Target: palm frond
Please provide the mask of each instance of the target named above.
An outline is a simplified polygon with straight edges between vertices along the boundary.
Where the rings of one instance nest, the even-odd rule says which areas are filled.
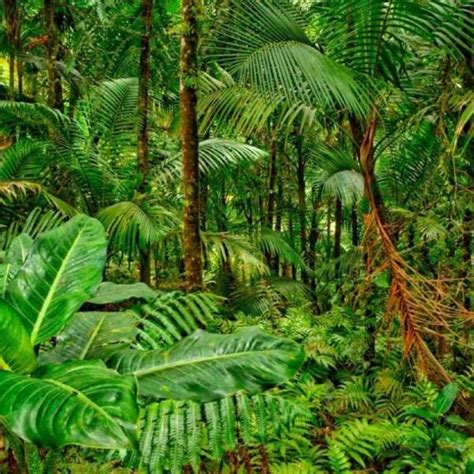
[[[282,0],[260,3],[239,0],[231,2],[226,23],[219,33],[215,51],[211,57],[237,78],[237,82],[249,84],[275,96],[283,96],[291,102],[302,102],[310,106],[318,104],[347,109],[360,114],[365,108],[367,96],[348,70],[323,54],[306,35],[304,17],[301,11],[290,2]]]
[[[119,252],[123,252],[132,258],[136,256],[140,250],[144,250],[155,244],[159,243],[163,238],[171,232],[177,230],[177,221],[175,215],[171,212],[156,204],[150,204],[144,203],[140,205],[129,201],[114,204],[99,211],[97,217],[103,224],[109,236],[111,248]]]

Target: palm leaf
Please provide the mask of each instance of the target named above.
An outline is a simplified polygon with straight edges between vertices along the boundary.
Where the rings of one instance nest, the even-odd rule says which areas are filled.
[[[231,1],[228,19],[219,33],[215,53],[211,56],[236,78],[238,82],[255,86],[260,89],[278,96],[282,95],[291,102],[297,101],[312,106],[316,103],[340,108],[342,107],[359,114],[364,111],[367,101],[366,95],[347,69],[332,60],[315,47],[305,32],[306,21],[301,12],[292,3],[282,0],[260,3],[247,0]]]

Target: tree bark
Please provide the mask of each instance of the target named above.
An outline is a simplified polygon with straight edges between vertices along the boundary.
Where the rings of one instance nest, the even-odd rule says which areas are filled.
[[[139,87],[138,110],[139,119],[137,153],[137,165],[140,181],[139,190],[144,193],[146,186],[147,174],[149,170],[149,134],[148,123],[149,101],[150,63],[150,42],[152,33],[153,5],[153,0],[143,0],[141,13],[143,25],[143,32],[141,42],[141,47],[139,71]],[[151,249],[140,249],[140,281],[150,285],[151,281]]]
[[[184,211],[184,233],[183,240],[186,281],[187,291],[192,292],[203,288],[201,239],[199,226],[200,218],[199,177],[199,152],[197,110],[198,46],[198,22],[197,18],[198,0],[182,0],[182,9],[183,32],[181,38],[180,71],[180,98],[181,120],[182,159],[183,171]]]
[[[472,301],[471,300],[471,293],[472,291],[470,275],[472,271],[472,242],[473,220],[473,212],[468,206],[464,212],[463,221],[463,235],[462,239],[463,249],[463,266],[461,274],[461,278],[463,279],[464,291],[464,305],[467,310],[471,310]]]
[[[306,216],[306,199],[305,176],[305,160],[303,155],[302,138],[298,135],[296,138],[297,164],[297,174],[298,196],[299,215],[300,225],[300,235],[301,253],[303,260],[307,261],[307,239]],[[304,284],[308,284],[308,276],[305,270],[301,270],[301,278]]]
[[[334,259],[336,260],[335,267],[335,275],[336,277],[340,276],[340,263],[339,259],[341,255],[341,247],[342,225],[342,217],[343,219],[342,210],[343,212],[342,202],[340,198],[336,198],[335,215],[335,227],[334,250]]]
[[[283,186],[283,182],[280,176],[278,182],[276,200],[275,225],[275,232],[280,233],[282,229],[282,214],[284,206]],[[280,274],[279,273],[280,265],[280,260],[278,255],[276,255],[273,260],[272,264],[272,268],[276,275]]]
[[[275,209],[275,199],[276,195],[275,191],[277,172],[276,168],[277,166],[277,149],[275,139],[274,141],[273,137],[270,146],[270,160],[268,176],[268,195],[266,212],[265,219],[265,226],[271,229],[273,226],[273,221]]]
[[[20,31],[20,12],[18,2],[18,0],[4,0],[4,12],[6,23],[6,34],[9,45],[9,96],[10,100],[15,100],[15,62],[17,65],[17,72],[19,91],[18,90],[20,96],[22,88],[21,80],[21,76],[20,72],[22,71],[18,57],[21,42]]]
[[[313,296],[313,301],[316,312],[320,315],[320,309],[319,307],[316,289],[317,289],[317,283],[315,274],[316,268],[316,247],[319,236],[318,222],[319,202],[316,190],[313,187],[312,194],[312,206],[311,225],[309,235],[309,240],[308,244],[309,248],[309,263],[313,273],[310,280],[310,286]]]
[[[352,206],[351,215],[351,235],[352,245],[356,248],[359,244],[359,227],[358,222],[357,207],[355,204]]]
[[[63,92],[61,78],[56,65],[59,58],[60,48],[59,34],[56,22],[56,0],[44,0],[44,13],[45,29],[48,37],[47,46],[47,69],[49,82],[48,89],[48,106],[59,110],[63,112]]]

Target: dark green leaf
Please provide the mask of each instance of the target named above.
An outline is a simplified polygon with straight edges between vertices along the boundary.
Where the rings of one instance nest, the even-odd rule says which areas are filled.
[[[17,312],[8,304],[4,301],[0,299],[0,367],[6,368],[13,371],[29,373],[35,369],[36,365],[36,358],[30,340],[30,336],[26,330]]]
[[[120,376],[115,372],[107,368],[99,361],[91,362],[74,362],[59,366],[48,366],[41,368],[37,379],[8,372],[0,372],[0,417],[9,429],[25,440],[44,446],[53,448],[74,444],[88,447],[116,449],[134,447],[136,432],[135,426],[138,415],[136,400],[136,386],[133,378]]]
[[[78,215],[62,226],[41,235],[35,242],[22,268],[7,288],[6,299],[19,313],[27,330],[31,332],[31,340],[33,344],[45,341],[57,333],[88,298],[94,294],[102,277],[106,253],[106,241],[104,229],[98,221],[84,215]]]
[[[112,303],[118,303],[130,299],[143,299],[147,301],[152,301],[157,297],[157,293],[144,283],[122,284],[118,284],[111,282],[104,282],[99,285],[97,293],[88,302],[93,304],[102,305]]]
[[[241,391],[255,393],[282,383],[294,375],[304,361],[304,353],[300,346],[292,341],[279,338],[265,333],[255,326],[239,330],[236,334],[225,335],[213,334],[198,330],[166,351],[146,351],[126,350],[114,355],[110,364],[123,374],[134,374],[137,378],[141,395],[159,398],[168,398],[199,401],[210,401]]]

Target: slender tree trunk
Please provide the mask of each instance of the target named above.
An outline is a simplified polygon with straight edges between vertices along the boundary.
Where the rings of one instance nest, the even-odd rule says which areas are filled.
[[[463,252],[463,266],[461,276],[463,278],[464,288],[464,305],[467,310],[471,310],[472,301],[471,300],[471,295],[472,289],[470,275],[472,271],[472,242],[473,220],[473,211],[467,207],[464,213],[463,220],[463,236],[462,240]]]
[[[282,216],[283,206],[283,183],[281,177],[279,177],[278,182],[276,199],[275,222],[275,231],[280,233],[282,229]],[[275,255],[272,262],[272,268],[276,275],[279,275],[280,265],[280,260],[278,255]]]
[[[268,195],[266,212],[265,219],[265,223],[266,227],[271,228],[273,227],[274,214],[275,210],[275,191],[277,172],[277,152],[276,141],[272,138],[270,146],[270,160],[268,176]]]
[[[371,209],[377,212],[381,223],[385,228],[387,222],[387,214],[384,202],[378,187],[375,175],[375,160],[373,146],[373,142],[376,126],[375,115],[367,127],[367,132],[364,134],[361,124],[355,117],[350,117],[350,122],[357,158],[360,164],[364,182],[364,192],[369,202]],[[375,362],[376,352],[376,316],[370,307],[367,307],[365,317],[365,324],[367,335],[367,347],[363,358],[368,362],[368,369],[369,371]],[[369,270],[371,264],[368,253],[366,250],[365,255],[366,264]],[[391,235],[390,234],[387,228],[387,235]],[[368,288],[369,293],[372,288]]]
[[[329,261],[331,257],[331,234],[332,212],[332,202],[329,198],[327,205],[326,226],[326,257],[327,261]]]
[[[150,64],[150,42],[152,33],[153,7],[153,0],[143,0],[141,13],[143,25],[143,32],[141,42],[141,47],[139,71],[139,87],[138,110],[139,119],[138,132],[137,157],[137,164],[140,180],[139,191],[144,192],[146,188],[147,174],[149,170],[149,133],[148,124],[149,102]],[[149,247],[146,249],[140,249],[140,281],[149,284],[151,283],[151,251]]]
[[[333,254],[336,261],[335,266],[335,276],[338,277],[340,276],[340,263],[339,259],[341,255],[341,244],[342,228],[343,208],[341,199],[337,198],[335,208],[335,227],[334,248],[334,252]]]
[[[303,155],[302,140],[300,136],[296,136],[297,165],[297,175],[298,197],[300,228],[300,235],[301,253],[303,260],[307,261],[307,239],[306,216],[306,199],[305,176],[305,160]],[[301,276],[303,283],[308,284],[308,274],[302,269]]]
[[[290,208],[289,215],[288,228],[290,240],[294,246],[295,239],[294,232],[293,219],[292,215],[292,211]],[[291,266],[291,275],[292,279],[296,280],[296,267],[293,263]]]
[[[355,204],[352,206],[351,215],[351,235],[352,245],[356,248],[359,244],[359,227],[358,222],[357,207]]]
[[[56,8],[56,0],[44,0],[44,13],[45,29],[48,37],[47,46],[47,69],[49,82],[48,89],[48,105],[52,108],[56,108],[63,112],[63,94],[61,78],[56,65],[59,58],[60,48],[59,33],[55,18]]]
[[[319,315],[320,311],[317,295],[317,283],[315,274],[316,268],[316,247],[319,236],[318,222],[319,202],[316,190],[314,188],[312,191],[312,205],[311,226],[309,234],[309,263],[313,273],[310,280],[310,287],[312,291],[313,297],[313,302],[315,310]]]
[[[183,178],[184,204],[184,231],[183,242],[187,292],[191,292],[203,288],[203,273],[200,229],[199,167],[199,151],[197,109],[198,47],[198,27],[197,12],[199,5],[199,0],[182,0],[182,10],[183,32],[181,38],[180,73],[181,140],[182,144]]]
[[[6,32],[9,48],[9,92],[8,92],[10,100],[15,100],[15,62],[19,63],[17,58],[18,52],[18,47],[20,40],[20,14],[18,0],[4,0],[4,12],[6,23]]]

